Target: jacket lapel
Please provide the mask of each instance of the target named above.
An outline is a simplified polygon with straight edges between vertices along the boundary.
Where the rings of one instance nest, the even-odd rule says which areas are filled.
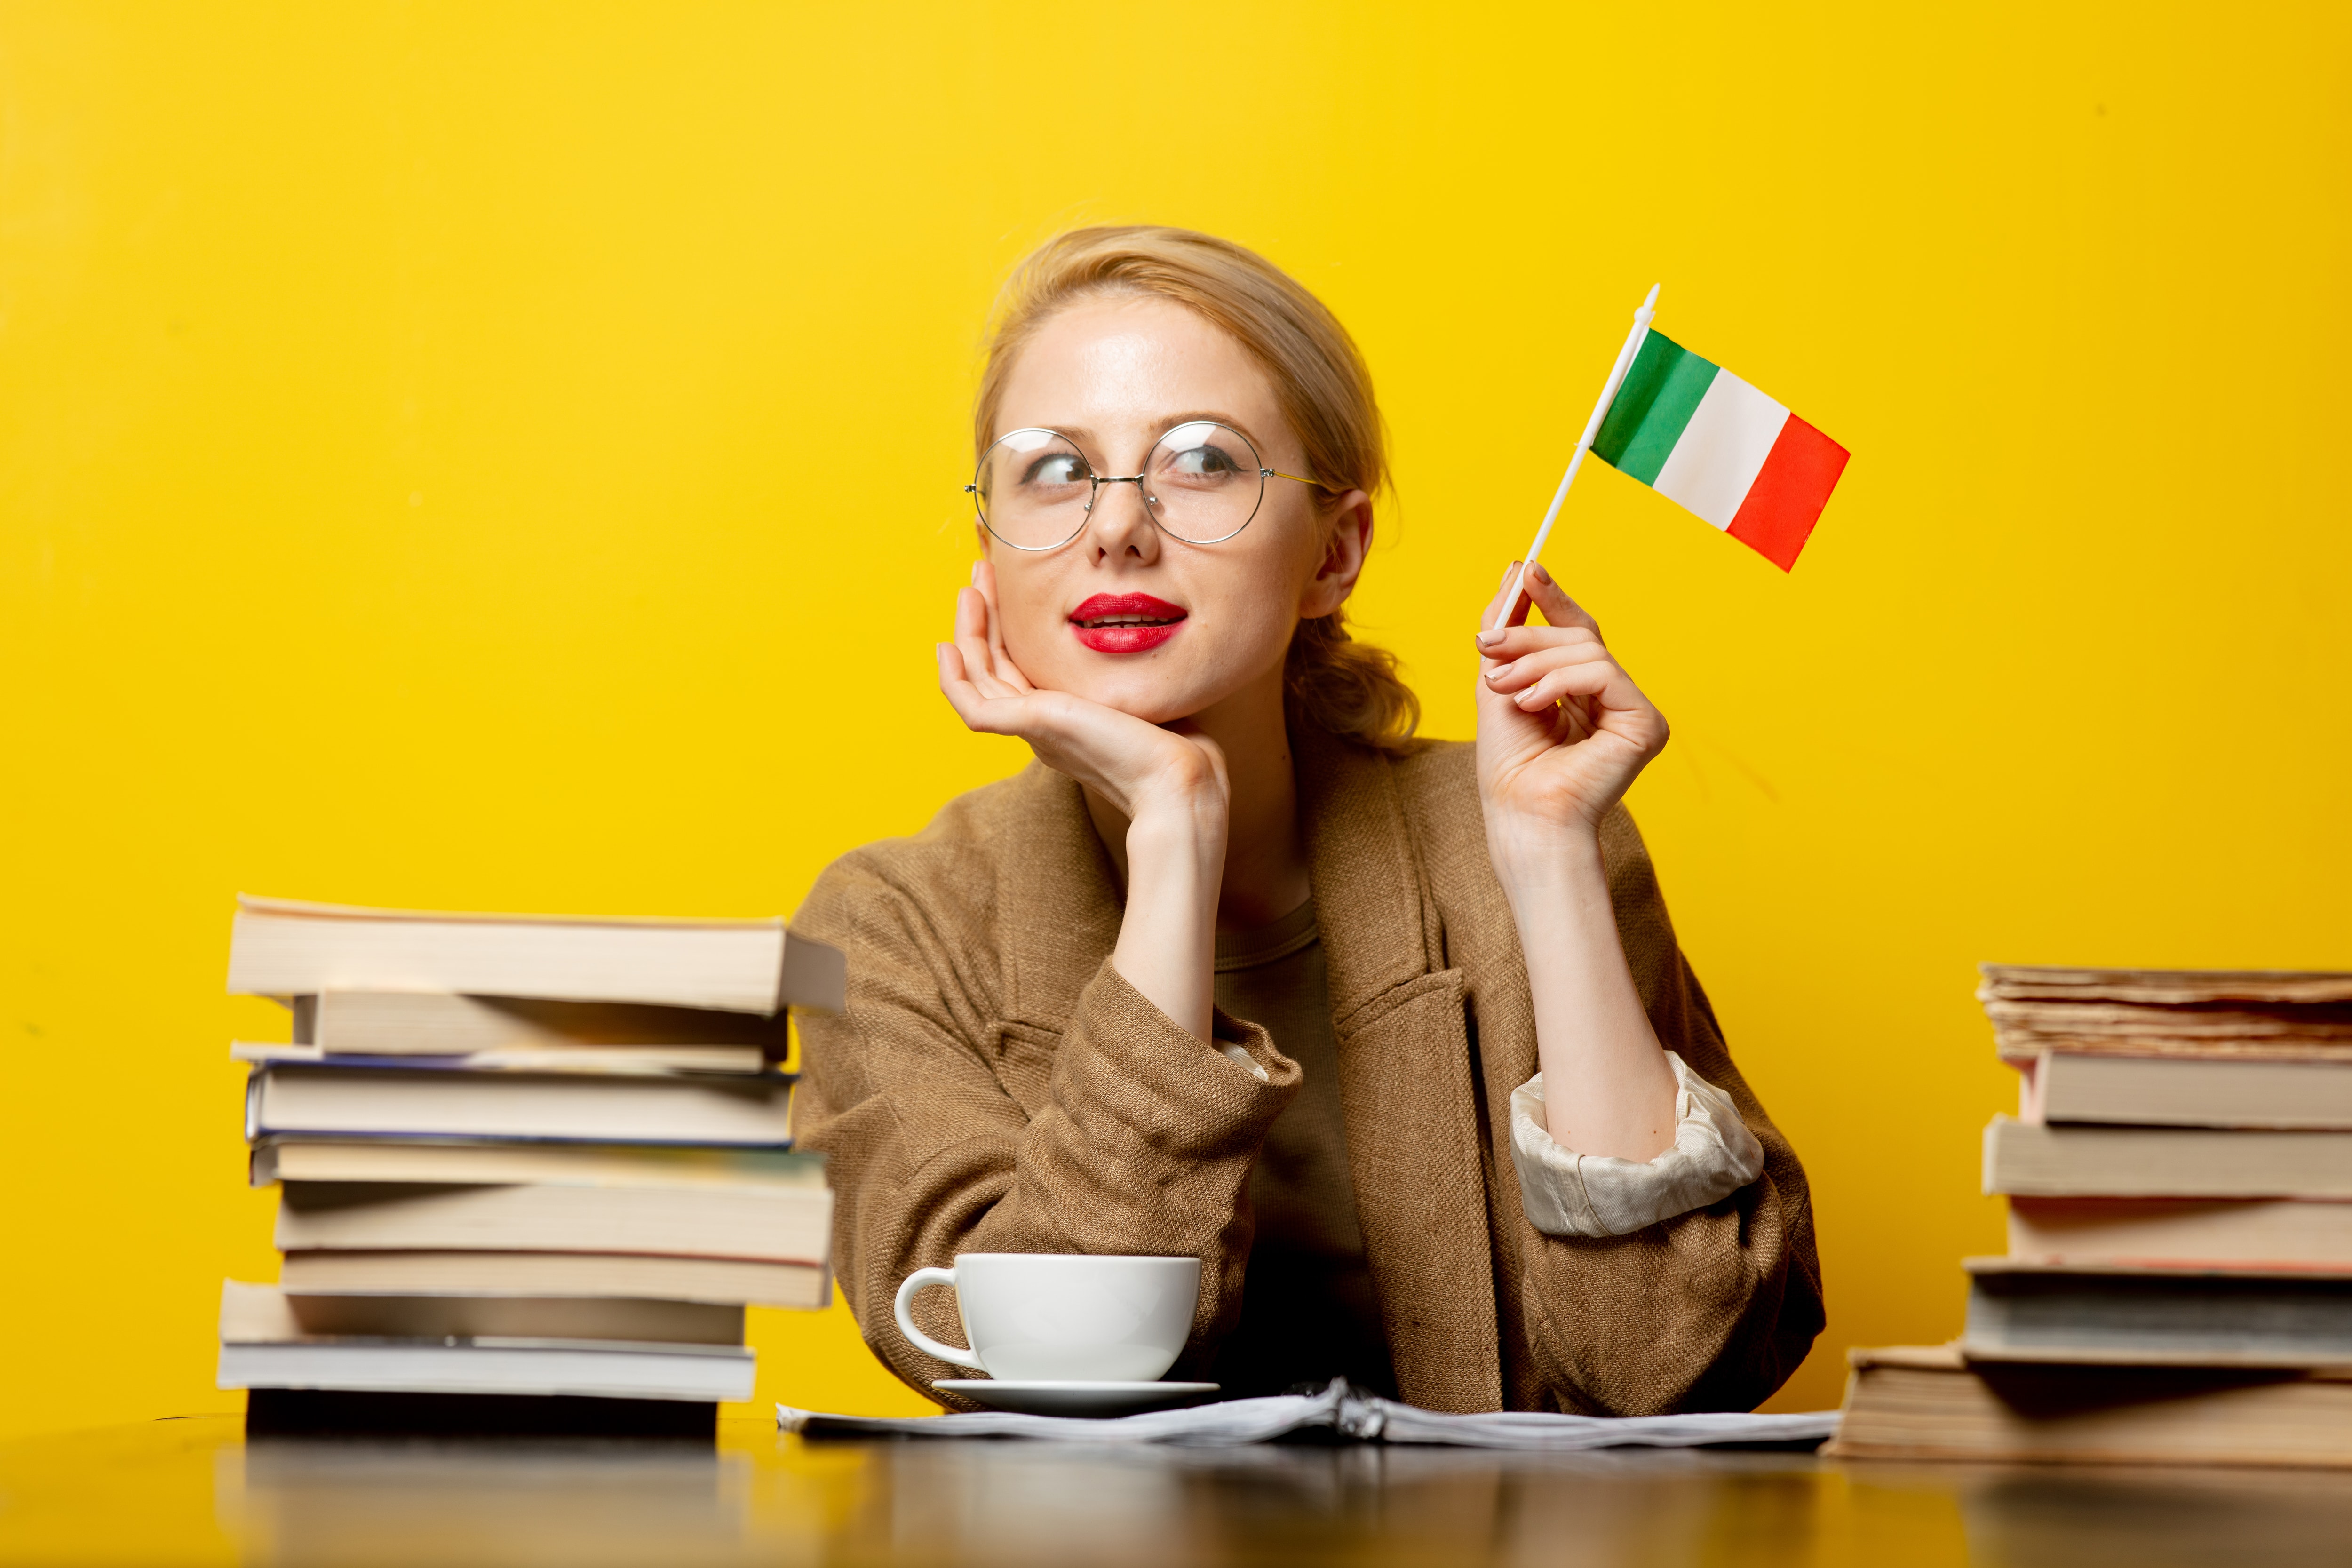
[[[1122,919],[1114,868],[1091,823],[1078,784],[1034,761],[1011,783],[1003,841],[1018,848],[1000,858],[996,890],[1003,1021],[1060,1035],[1076,1011],[1079,995],[1116,945]]]
[[[1439,1410],[1491,1410],[1501,1405],[1500,1359],[1477,1089],[1467,1034],[1464,976],[1445,967],[1444,936],[1390,763],[1380,755],[1304,731],[1296,737],[1301,800],[1333,1008],[1346,1132],[1358,1207],[1402,1395],[1409,1402]]]

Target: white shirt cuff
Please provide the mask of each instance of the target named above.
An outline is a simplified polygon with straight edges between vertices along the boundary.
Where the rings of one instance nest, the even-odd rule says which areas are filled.
[[[1695,1074],[1674,1051],[1664,1053],[1677,1080],[1676,1129],[1673,1145],[1647,1163],[1577,1153],[1555,1142],[1546,1128],[1542,1078],[1540,1072],[1510,1095],[1512,1152],[1527,1216],[1538,1231],[1554,1236],[1619,1237],[1713,1204],[1757,1178],[1763,1167],[1763,1150],[1728,1095]]]

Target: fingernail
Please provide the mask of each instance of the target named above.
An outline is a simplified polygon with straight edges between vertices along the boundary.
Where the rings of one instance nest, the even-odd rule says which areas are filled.
[[[1537,580],[1549,584],[1552,582],[1551,576],[1544,567],[1538,563],[1530,569],[1530,575]]]
[[[1487,674],[1490,680],[1498,680],[1506,678],[1513,668],[1516,661],[1510,661],[1499,665]]]
[[[1475,642],[1482,649],[1492,646],[1501,641],[1504,634],[1498,630],[1483,630],[1474,635]]]
[[[970,580],[972,585],[977,585],[981,564],[975,561],[971,568]]]

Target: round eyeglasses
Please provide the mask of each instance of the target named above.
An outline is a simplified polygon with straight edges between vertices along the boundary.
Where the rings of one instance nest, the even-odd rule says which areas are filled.
[[[1022,428],[1001,437],[982,454],[974,480],[963,489],[974,496],[981,521],[995,538],[1016,550],[1046,551],[1066,543],[1084,530],[1104,486],[1135,483],[1150,520],[1168,535],[1192,544],[1211,544],[1233,538],[1250,523],[1263,501],[1266,479],[1278,478],[1313,486],[1318,482],[1265,468],[1253,444],[1238,431],[1218,422],[1199,420],[1178,425],[1156,440],[1140,472],[1128,476],[1098,476],[1071,438],[1049,428]]]

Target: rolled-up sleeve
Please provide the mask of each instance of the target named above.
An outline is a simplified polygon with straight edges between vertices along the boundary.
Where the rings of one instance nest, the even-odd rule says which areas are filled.
[[[1547,1130],[1541,1073],[1511,1093],[1511,1148],[1526,1215],[1536,1229],[1552,1237],[1621,1237],[1713,1204],[1756,1179],[1764,1168],[1764,1151],[1728,1094],[1699,1077],[1673,1050],[1665,1053],[1678,1084],[1675,1143],[1648,1163],[1580,1154],[1557,1142]]]

